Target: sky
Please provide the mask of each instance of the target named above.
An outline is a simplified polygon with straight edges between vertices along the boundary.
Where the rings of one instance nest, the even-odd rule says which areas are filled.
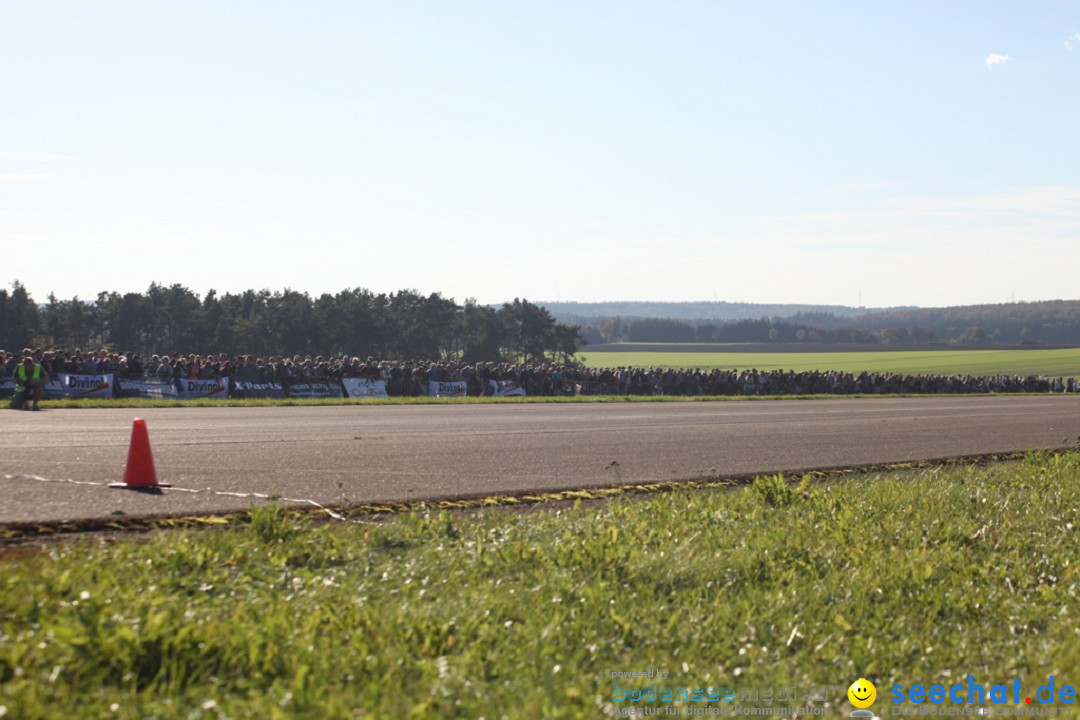
[[[0,2],[0,285],[21,281],[37,299],[145,291],[151,282],[184,285],[198,293],[288,288],[316,295],[358,286],[382,293],[410,289],[480,302],[646,300],[933,306],[1078,298],[1080,259],[1080,1],[692,1],[241,1]]]

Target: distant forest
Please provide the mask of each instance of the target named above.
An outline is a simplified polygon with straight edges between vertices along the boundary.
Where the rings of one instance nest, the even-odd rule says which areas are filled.
[[[547,307],[559,321],[580,323],[582,337],[590,344],[620,342],[705,343],[766,342],[844,344],[917,344],[1010,345],[1029,344],[1080,345],[1080,301],[1050,301],[936,308],[906,308],[871,310],[842,307],[836,312],[819,307],[784,305],[768,306],[731,303],[612,303],[630,315],[592,316],[566,312],[567,303]],[[742,318],[726,320],[707,315],[714,308],[730,318],[741,313]],[[762,308],[771,308],[776,314],[746,315]],[[592,304],[586,307],[591,311],[604,304]],[[693,312],[699,315],[692,319],[685,317]]]
[[[10,291],[0,288],[0,348],[15,351],[27,347],[61,348],[66,350],[107,348],[121,352],[158,353],[217,353],[263,355],[341,355],[392,359],[477,361],[563,359],[575,354],[581,341],[577,326],[557,323],[544,308],[519,298],[495,308],[468,300],[462,305],[437,293],[424,296],[410,289],[383,295],[358,288],[315,297],[295,291],[248,290],[237,294],[209,292],[202,298],[182,285],[151,285],[146,293],[101,292],[94,301],[50,297],[39,305],[17,280]]]
[[[9,289],[0,289],[0,349],[15,350],[28,347],[99,349],[148,353],[217,353],[265,355],[343,354],[393,359],[440,359],[465,361],[567,359],[583,345],[617,342],[700,343],[791,343],[904,345],[921,344],[1010,345],[1027,344],[1080,345],[1080,301],[1056,301],[938,308],[870,310],[832,306],[719,303],[551,303],[558,310],[519,298],[496,307],[467,299],[463,305],[438,293],[424,295],[409,289],[383,295],[359,288],[315,296],[295,291],[249,290],[221,295],[211,291],[201,297],[182,285],[151,284],[145,293],[102,292],[93,300],[48,298],[40,303],[17,280]],[[629,313],[598,316],[565,313],[567,306],[594,312],[606,306]],[[767,308],[776,314],[746,317]],[[711,311],[734,319],[710,318]],[[652,316],[630,314],[644,311],[657,314]]]

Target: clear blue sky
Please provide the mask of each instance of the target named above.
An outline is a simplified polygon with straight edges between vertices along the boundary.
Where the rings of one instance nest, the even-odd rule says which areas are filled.
[[[35,296],[92,297],[100,290],[143,291],[152,281],[183,284],[198,292],[287,287],[315,294],[359,286],[382,292],[406,288],[492,303],[523,296],[533,300],[710,300],[830,303],[921,306],[1078,297],[1080,254],[1080,3],[1073,1],[636,2],[328,2],[0,2],[0,284],[20,279]]]

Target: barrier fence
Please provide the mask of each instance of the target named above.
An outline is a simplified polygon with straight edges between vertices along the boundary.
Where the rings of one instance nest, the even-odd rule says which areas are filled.
[[[44,399],[77,398],[135,398],[183,400],[205,398],[330,398],[375,399],[394,397],[476,397],[610,395],[692,396],[713,395],[748,395],[961,394],[1077,392],[1080,386],[1074,378],[938,376],[915,376],[833,373],[731,373],[703,375],[664,374],[627,380],[607,372],[597,378],[534,376],[520,380],[482,380],[474,376],[466,380],[427,380],[414,377],[400,377],[387,380],[358,377],[330,378],[306,378],[286,383],[268,380],[242,381],[227,377],[207,379],[180,379],[130,378],[117,375],[58,374],[44,386]],[[0,400],[14,395],[15,384],[9,377],[0,382]]]
[[[98,375],[61,374],[44,386],[44,399],[107,398],[132,398],[185,400],[207,398],[328,398],[381,399],[390,397],[385,379],[352,378],[307,380],[290,383],[234,381],[228,377],[204,380],[179,379],[171,380],[158,380],[150,378],[124,378],[112,374]],[[471,394],[466,381],[433,382],[422,386],[425,394],[434,397],[465,397]],[[525,396],[525,390],[519,383],[512,381],[489,381],[489,396]],[[0,399],[11,398],[15,390],[15,383],[9,379],[0,382]]]

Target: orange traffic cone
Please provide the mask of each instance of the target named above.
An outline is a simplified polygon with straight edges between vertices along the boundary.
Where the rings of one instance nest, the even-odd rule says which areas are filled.
[[[173,485],[158,482],[154,465],[145,421],[141,419],[134,419],[128,457],[122,483],[110,483],[109,487],[139,489],[155,487],[169,487]]]

